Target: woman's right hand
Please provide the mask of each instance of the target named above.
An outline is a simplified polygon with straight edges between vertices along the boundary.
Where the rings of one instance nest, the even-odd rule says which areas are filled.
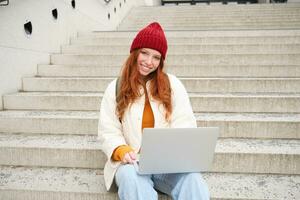
[[[126,153],[121,161],[123,165],[124,164],[128,164],[126,163],[133,164],[135,162],[136,158],[136,153],[132,151],[131,151],[127,153]]]

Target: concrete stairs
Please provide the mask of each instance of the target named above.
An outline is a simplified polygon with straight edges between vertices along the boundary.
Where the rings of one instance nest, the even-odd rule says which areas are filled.
[[[63,45],[61,54],[52,54],[50,65],[38,65],[37,76],[22,78],[22,92],[3,95],[4,110],[0,112],[0,200],[66,200],[106,200],[117,199],[116,192],[106,192],[103,180],[103,166],[106,159],[97,140],[97,128],[100,102],[104,91],[108,83],[119,74],[120,67],[128,54],[130,44],[136,32],[127,30],[136,30],[155,17],[165,26],[169,47],[166,64],[167,71],[178,76],[187,88],[195,114],[198,126],[220,126],[221,133],[216,149],[212,169],[202,174],[209,185],[212,199],[249,200],[285,199],[290,200],[300,199],[300,46],[300,14],[300,5],[294,4],[282,5],[235,5],[154,7],[134,9],[119,27],[120,31],[104,32],[79,33],[78,37],[70,39],[70,45]],[[204,27],[200,19],[211,15],[211,21]],[[187,21],[178,20],[175,24],[174,15]],[[265,21],[258,21],[257,16],[264,16]],[[166,196],[161,194],[159,199],[170,199]],[[240,19],[248,19],[247,24]],[[243,16],[238,20],[235,16]],[[230,19],[231,23],[223,22]]]
[[[143,9],[133,9],[130,14],[120,26],[120,29],[125,30],[134,30],[143,27],[143,24],[146,24],[150,22],[159,20],[166,29],[181,30],[183,26],[185,30],[213,30],[217,29],[230,30],[236,30],[262,29],[260,28],[269,29],[283,29],[298,28],[300,27],[300,23],[299,19],[300,11],[299,5],[295,4],[276,4],[272,5],[264,4],[259,5],[253,4],[251,5],[232,5],[225,8],[221,5],[213,5],[208,8],[207,6],[191,6],[182,8],[174,6],[168,8],[168,11],[163,7],[155,7]],[[136,16],[144,16],[139,18]]]

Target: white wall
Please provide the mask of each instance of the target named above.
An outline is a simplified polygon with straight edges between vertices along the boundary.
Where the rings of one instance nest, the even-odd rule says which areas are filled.
[[[145,0],[145,5],[150,6],[156,6],[161,5],[161,0]]]
[[[67,44],[70,37],[74,37],[78,31],[105,30],[114,30],[134,4],[135,0],[126,0],[126,4],[123,0],[112,0],[108,4],[101,0],[76,0],[76,7],[74,10],[71,5],[71,0],[10,0],[9,6],[0,6],[0,98],[4,94],[16,92],[22,89],[22,77],[27,76],[32,76],[36,75],[37,68],[37,64],[49,64],[49,54],[59,52],[61,44]],[[27,21],[31,21],[33,28],[32,36],[26,35],[23,26]],[[58,11],[58,19],[54,20],[52,14],[52,10],[56,8]],[[0,99],[0,110],[3,109],[2,97]],[[108,19],[108,13],[110,13],[110,19]],[[116,12],[113,11],[116,6]]]

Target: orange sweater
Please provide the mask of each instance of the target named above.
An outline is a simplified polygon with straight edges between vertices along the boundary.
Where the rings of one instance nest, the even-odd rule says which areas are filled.
[[[153,112],[151,108],[150,102],[149,102],[148,98],[146,98],[145,107],[144,107],[142,125],[142,129],[147,128],[153,128],[154,126],[154,117]],[[120,145],[122,146],[118,146],[114,151],[112,155],[112,159],[116,161],[121,161],[126,153],[127,153],[134,150],[128,145]]]

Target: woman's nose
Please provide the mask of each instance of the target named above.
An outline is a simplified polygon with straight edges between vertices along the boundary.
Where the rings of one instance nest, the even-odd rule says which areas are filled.
[[[146,58],[146,62],[149,66],[152,62],[152,60],[151,56],[149,56]]]

